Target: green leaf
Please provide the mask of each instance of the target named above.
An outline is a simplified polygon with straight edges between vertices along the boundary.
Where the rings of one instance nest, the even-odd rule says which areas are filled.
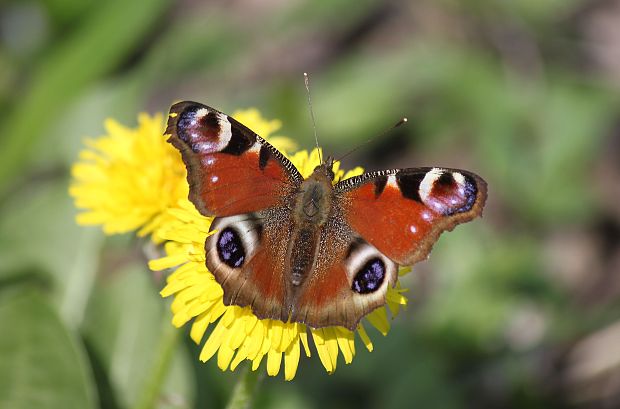
[[[3,261],[0,271],[0,281],[12,281],[23,279],[23,275],[36,273],[45,279],[45,284],[51,284],[50,298],[65,322],[73,327],[79,326],[91,292],[98,266],[99,253],[103,243],[102,234],[95,228],[85,228],[77,225],[74,220],[76,212],[71,199],[67,193],[67,180],[61,179],[42,183],[33,183],[24,187],[0,206],[0,212],[11,216],[0,220],[0,257]]]
[[[0,142],[0,192],[4,190],[23,165],[31,147],[46,134],[45,130],[67,104],[73,100],[83,89],[115,68],[133,51],[135,46],[152,27],[168,4],[167,0],[150,0],[138,2],[116,0],[102,3],[83,19],[82,25],[68,39],[51,50],[47,58],[40,63],[27,90],[18,98],[15,107],[2,130],[5,136]]]
[[[95,288],[84,322],[83,330],[91,357],[100,371],[99,377],[106,377],[109,387],[121,407],[150,407],[164,395],[183,396],[185,401],[191,401],[193,383],[187,378],[187,371],[182,373],[176,372],[180,382],[176,384],[166,384],[170,369],[177,357],[179,333],[177,329],[173,328],[170,322],[170,314],[153,283],[151,274],[143,264],[133,264],[120,270],[100,281]]]
[[[15,409],[27,408],[66,409],[75,408],[79,409],[94,408],[96,400],[92,386],[91,374],[85,365],[84,353],[72,334],[64,326],[52,307],[42,295],[33,291],[0,297],[0,368],[0,407]]]

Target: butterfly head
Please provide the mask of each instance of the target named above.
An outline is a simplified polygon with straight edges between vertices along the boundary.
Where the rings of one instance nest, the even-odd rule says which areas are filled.
[[[333,171],[333,166],[335,162],[334,157],[327,157],[326,161],[315,167],[313,175],[326,177],[330,182],[334,180],[335,174]]]

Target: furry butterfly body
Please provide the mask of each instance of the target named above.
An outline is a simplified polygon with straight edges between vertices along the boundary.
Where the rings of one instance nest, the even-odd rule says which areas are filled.
[[[205,244],[206,265],[224,290],[224,304],[250,306],[257,317],[304,323],[312,327],[341,326],[354,330],[363,316],[384,304],[388,287],[396,284],[398,265],[409,265],[426,258],[440,233],[481,214],[486,198],[486,184],[479,176],[463,170],[440,168],[419,168],[388,170],[368,173],[333,184],[332,161],[319,165],[306,180],[286,157],[262,138],[232,118],[214,109],[195,102],[181,102],[172,106],[166,133],[170,135],[169,141],[180,151],[187,168],[191,200],[202,215],[215,217]]]

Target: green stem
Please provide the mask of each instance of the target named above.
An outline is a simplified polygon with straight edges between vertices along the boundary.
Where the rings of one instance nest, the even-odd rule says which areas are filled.
[[[168,374],[180,337],[181,331],[171,325],[171,323],[166,318],[163,323],[163,328],[157,355],[158,359],[154,364],[152,369],[150,378],[146,381],[139,397],[134,407],[136,409],[150,409],[156,407],[156,404],[161,395],[161,390]]]
[[[243,370],[234,388],[226,409],[247,409],[251,407],[252,400],[263,376],[262,377],[263,372],[259,370],[255,371],[251,370],[250,365],[247,365]]]

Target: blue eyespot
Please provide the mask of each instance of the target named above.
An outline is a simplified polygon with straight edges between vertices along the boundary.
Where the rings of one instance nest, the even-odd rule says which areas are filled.
[[[352,290],[358,293],[363,294],[371,293],[379,289],[385,278],[386,269],[383,261],[378,258],[373,258],[368,261],[357,273],[354,278],[352,286]]]
[[[220,260],[231,268],[238,268],[242,266],[245,259],[245,250],[240,237],[234,229],[230,228],[226,228],[221,231],[217,240],[217,250]]]

